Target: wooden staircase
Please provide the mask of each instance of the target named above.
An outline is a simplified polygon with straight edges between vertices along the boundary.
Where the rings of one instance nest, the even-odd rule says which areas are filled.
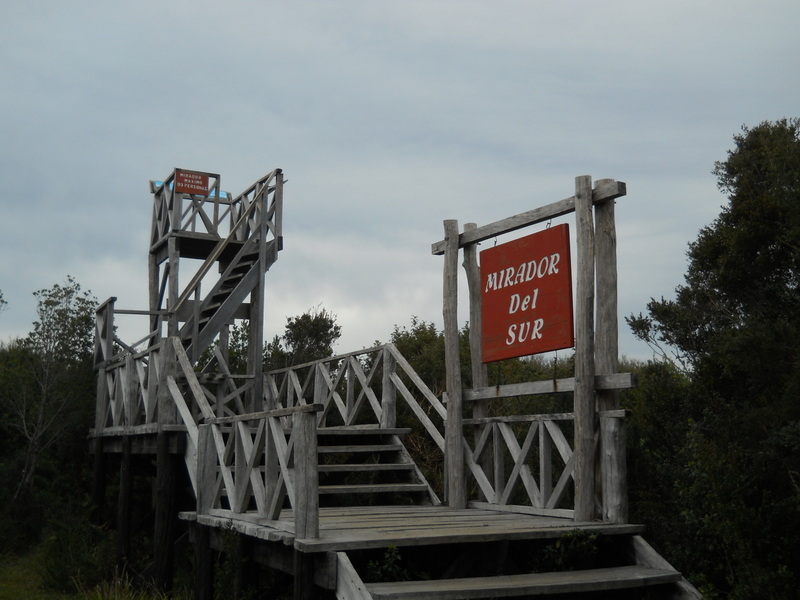
[[[319,481],[320,506],[353,506],[407,504],[441,504],[436,495],[408,453],[402,441],[403,436],[409,433],[411,429],[343,426],[318,429]]]
[[[541,541],[531,542],[518,541],[511,547],[506,543],[486,544],[484,548],[474,545],[461,553],[453,564],[440,573],[418,571],[420,562],[433,555],[446,556],[454,550],[450,547],[420,549],[416,548],[395,549],[409,566],[402,581],[365,582],[361,576],[362,572],[369,572],[374,563],[364,568],[364,559],[347,552],[338,552],[339,570],[336,597],[342,600],[430,600],[493,599],[527,597],[637,599],[701,599],[700,594],[638,535],[604,535],[599,544],[603,554],[594,558],[592,566],[567,570],[532,572],[517,572],[525,569],[518,556],[528,556],[537,550],[547,552]],[[546,541],[552,547],[560,541],[555,537]],[[486,575],[493,568],[496,574]]]

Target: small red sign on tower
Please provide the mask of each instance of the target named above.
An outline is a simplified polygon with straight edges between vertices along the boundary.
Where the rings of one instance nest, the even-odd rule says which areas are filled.
[[[563,224],[480,252],[480,263],[482,294],[482,351],[484,363],[571,347],[574,343],[571,267],[568,224]]]
[[[200,172],[193,171],[175,170],[175,189],[176,193],[181,193],[208,196],[209,187],[209,174]]]

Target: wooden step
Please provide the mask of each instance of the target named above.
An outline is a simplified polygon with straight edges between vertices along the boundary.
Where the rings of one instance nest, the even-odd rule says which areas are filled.
[[[517,575],[436,580],[366,584],[367,589],[375,600],[385,600],[429,598],[439,600],[452,600],[500,597],[537,596],[559,594],[571,594],[587,592],[629,589],[678,582],[682,577],[676,570],[651,568],[640,566],[619,567],[574,571],[539,573]]]
[[[363,445],[318,446],[318,453],[322,454],[343,453],[364,453],[387,452],[396,452],[402,450],[402,445],[398,444],[365,444]]]
[[[355,436],[386,435],[404,435],[411,432],[411,428],[381,428],[374,426],[336,426],[332,427],[325,427],[317,429],[318,436],[323,436],[327,435],[334,436],[346,436],[351,435]]]
[[[411,471],[415,468],[413,464],[399,463],[374,463],[352,464],[346,463],[344,464],[337,464],[325,465],[321,464],[318,468],[320,473],[347,472],[367,472],[390,471]]]
[[[389,483],[385,484],[356,484],[334,485],[319,485],[319,495],[338,494],[360,494],[383,493],[412,493],[427,492],[428,488],[426,484],[410,483]]]

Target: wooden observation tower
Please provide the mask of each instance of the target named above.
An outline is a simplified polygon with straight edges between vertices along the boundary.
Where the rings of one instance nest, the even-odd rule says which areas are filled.
[[[150,481],[153,503],[146,521],[153,529],[153,550],[147,574],[161,589],[171,589],[175,556],[190,538],[194,548],[196,598],[212,599],[215,553],[232,554],[227,531],[238,532],[239,579],[246,585],[275,592],[282,580],[267,573],[288,574],[294,598],[356,600],[414,598],[574,597],[599,591],[642,590],[663,598],[700,598],[696,591],[640,537],[643,527],[627,522],[624,467],[624,413],[616,405],[616,390],[634,385],[630,375],[616,373],[616,280],[613,202],[626,192],[622,182],[577,178],[575,196],[483,227],[468,225],[461,234],[455,221],[445,221],[445,239],[433,245],[433,254],[444,254],[447,391],[441,397],[431,391],[392,343],[265,373],[262,360],[266,274],[282,249],[283,173],[276,169],[236,197],[221,191],[219,175],[178,169],[162,182],[150,182],[154,201],[149,253],[149,308],[121,311],[112,297],[98,308],[95,353],[97,380],[96,421],[90,437],[95,459],[94,496],[100,513],[105,514],[106,480],[112,468],[120,469],[117,503],[118,560],[123,567],[131,558],[137,485]],[[481,361],[480,290],[507,288],[512,292],[509,314],[538,305],[539,288],[515,295],[514,285],[558,272],[553,253],[546,266],[530,267],[532,259],[482,285],[475,249],[476,242],[575,211],[579,242],[575,330],[576,377],[489,387]],[[599,554],[587,569],[534,572],[526,560],[563,537],[577,532],[594,536]],[[461,389],[455,314],[455,284],[459,249],[463,248],[471,301],[473,390]],[[555,414],[502,414],[502,399],[543,393],[574,395],[574,412]],[[246,324],[248,352],[236,369],[229,355],[229,328],[237,319]],[[115,314],[142,318],[146,335],[129,344],[116,335]],[[514,340],[544,335],[547,324],[533,320],[512,331]],[[408,569],[396,569],[399,555]]]

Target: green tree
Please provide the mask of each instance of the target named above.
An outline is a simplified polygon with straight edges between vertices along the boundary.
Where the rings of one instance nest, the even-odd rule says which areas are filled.
[[[266,344],[264,352],[266,370],[279,369],[301,364],[328,357],[333,355],[333,346],[341,336],[341,327],[336,322],[336,315],[318,306],[300,315],[293,317],[287,317],[287,321],[284,334],[280,336],[275,336],[272,341]]]
[[[683,465],[674,488],[678,497],[674,532],[692,532],[684,542],[684,566],[699,571],[711,591],[734,598],[793,598],[800,587],[800,565],[789,557],[800,556],[800,346],[797,342],[800,331],[800,119],[761,123],[734,136],[735,148],[714,169],[720,189],[730,200],[713,223],[702,229],[688,250],[689,263],[684,285],[677,287],[675,300],[651,300],[647,314],[628,319],[637,336],[675,355],[692,383],[687,393],[695,406],[682,408],[686,426],[672,449]]]
[[[15,503],[24,492],[31,491],[41,455],[59,441],[67,430],[80,420],[87,408],[92,408],[93,377],[91,361],[92,353],[95,300],[89,292],[82,292],[79,284],[71,277],[67,277],[65,283],[35,292],[38,319],[33,323],[33,331],[25,338],[12,343],[5,351],[3,366],[3,387],[0,396],[4,416],[22,440],[23,453],[21,473],[10,502]]]

